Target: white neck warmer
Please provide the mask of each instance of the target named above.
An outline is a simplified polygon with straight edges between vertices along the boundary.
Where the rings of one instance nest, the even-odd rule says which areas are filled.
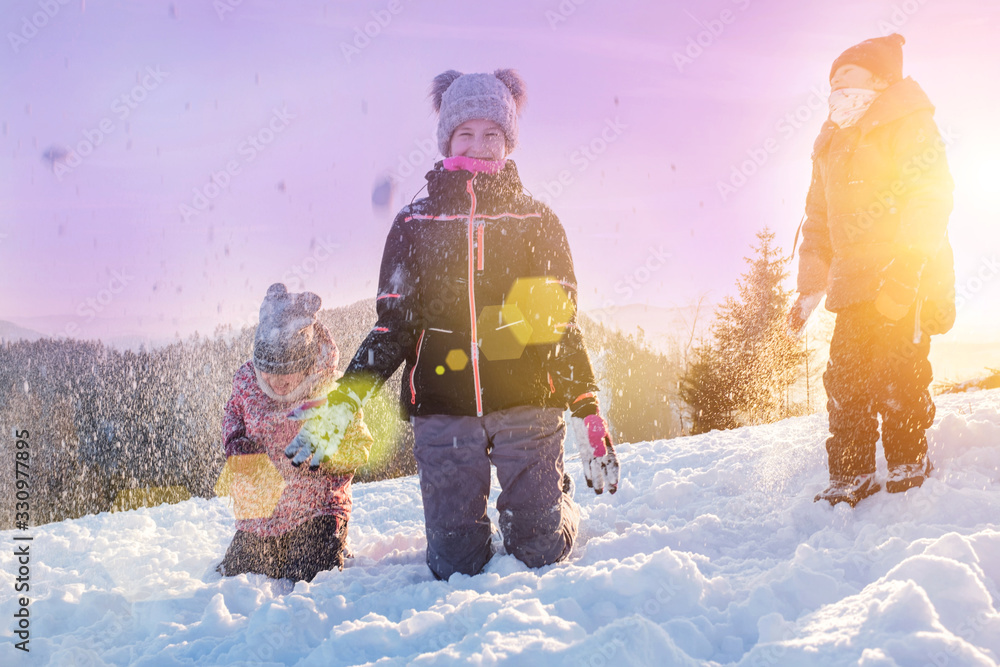
[[[832,91],[829,98],[830,120],[842,128],[852,126],[863,116],[880,92],[862,88],[845,88]]]

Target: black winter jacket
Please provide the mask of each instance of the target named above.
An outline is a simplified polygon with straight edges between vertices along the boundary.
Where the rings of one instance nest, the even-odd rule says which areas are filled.
[[[378,320],[351,362],[340,385],[361,398],[388,379],[401,363],[405,363],[401,399],[409,415],[445,414],[475,416],[516,406],[567,407],[582,395],[597,391],[593,371],[576,319],[576,281],[570,251],[562,225],[549,208],[523,193],[515,164],[510,160],[499,174],[447,171],[440,162],[427,174],[428,196],[404,208],[396,217],[387,238],[381,266],[377,303]]]

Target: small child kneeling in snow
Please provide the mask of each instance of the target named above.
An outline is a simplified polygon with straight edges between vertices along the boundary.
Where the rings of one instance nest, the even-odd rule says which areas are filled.
[[[336,454],[317,469],[294,467],[283,452],[298,432],[298,423],[288,420],[289,410],[305,401],[327,395],[337,384],[338,349],[327,328],[315,319],[322,300],[315,293],[289,293],[283,283],[271,285],[262,304],[252,358],[237,371],[223,421],[223,439],[236,515],[236,534],[217,570],[226,577],[251,572],[274,578],[311,581],[319,571],[342,567],[352,502],[350,487],[354,471],[367,461],[372,438],[359,413]]]

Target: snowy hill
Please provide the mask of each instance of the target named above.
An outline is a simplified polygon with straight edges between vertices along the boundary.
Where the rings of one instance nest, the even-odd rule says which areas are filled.
[[[584,513],[580,539],[569,561],[532,572],[511,556],[497,555],[480,576],[435,582],[423,562],[424,536],[417,480],[413,477],[357,486],[350,541],[355,557],[342,572],[321,573],[313,583],[289,587],[254,575],[223,580],[212,571],[233,533],[233,516],[224,499],[196,499],[172,506],[88,517],[31,529],[30,656],[15,650],[11,614],[16,611],[14,531],[2,534],[0,605],[5,617],[0,663],[123,665],[202,664],[401,665],[405,664],[628,665],[997,665],[1000,653],[1000,389],[938,398],[938,419],[929,434],[936,471],[923,487],[899,495],[877,494],[854,509],[811,502],[825,480],[825,415],[813,415],[766,426],[620,447],[627,477],[617,495],[596,497],[583,487],[576,491]],[[569,471],[580,480],[579,460],[570,459]]]

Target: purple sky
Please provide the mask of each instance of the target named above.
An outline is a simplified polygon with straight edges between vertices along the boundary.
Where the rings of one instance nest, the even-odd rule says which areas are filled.
[[[809,3],[790,1],[581,2],[286,2],[255,0],[108,2],[9,0],[0,11],[5,40],[0,55],[0,318],[50,334],[109,337],[137,333],[159,339],[210,331],[219,323],[253,324],[266,287],[277,280],[319,293],[329,307],[373,296],[383,241],[394,211],[422,187],[422,175],[438,156],[421,150],[436,128],[426,93],[432,76],[451,68],[469,72],[514,66],[524,75],[529,97],[515,159],[528,190],[551,203],[567,229],[574,252],[584,309],[640,303],[682,307],[706,292],[713,301],[732,291],[757,230],[770,224],[787,253],[801,215],[809,179],[810,147],[826,114],[820,107],[830,63],[843,49],[896,23],[905,36],[904,73],[917,79],[938,107],[938,124],[957,136],[948,154],[958,186],[951,230],[960,285],[971,293],[952,338],[996,341],[999,280],[989,281],[1000,246],[996,196],[1000,134],[997,128],[1000,8],[993,0]],[[413,163],[413,173],[400,180],[391,209],[372,211],[371,190],[381,177]],[[100,143],[74,167],[57,162],[57,174],[43,156],[51,148],[79,149],[100,135]],[[723,198],[718,184],[762,151],[744,184]],[[379,17],[387,24],[361,48],[345,55],[342,46]],[[699,35],[705,47],[679,66],[677,59]]]

